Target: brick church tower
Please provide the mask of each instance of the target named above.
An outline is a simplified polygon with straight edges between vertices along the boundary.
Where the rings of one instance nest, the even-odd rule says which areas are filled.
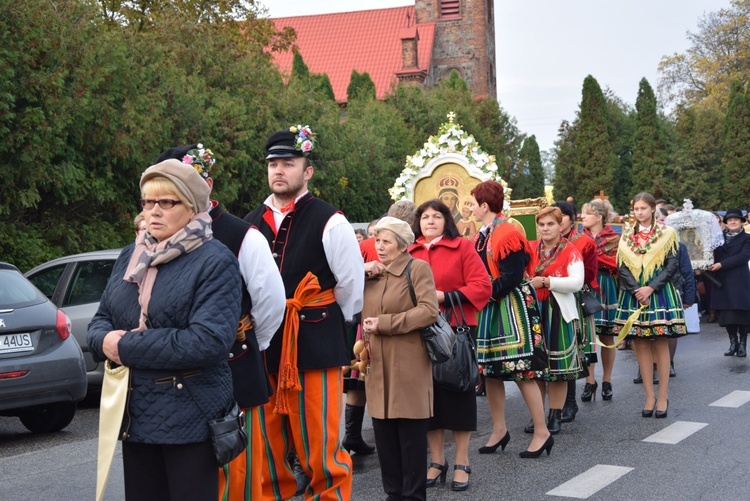
[[[449,76],[452,70],[456,70],[467,83],[475,96],[486,96],[497,97],[496,74],[494,12],[494,0],[415,0],[415,15],[417,25],[424,23],[435,23],[434,43],[429,74],[424,84],[431,87]]]
[[[347,88],[353,71],[368,73],[375,84],[377,99],[384,99],[396,83],[433,87],[455,70],[467,84],[475,97],[497,97],[494,14],[494,0],[414,0],[414,5],[390,8],[272,19],[278,29],[293,27],[297,36],[294,48],[300,53],[311,72],[328,74],[336,100],[342,106],[348,101]],[[274,52],[273,57],[283,76],[292,73],[293,51]]]

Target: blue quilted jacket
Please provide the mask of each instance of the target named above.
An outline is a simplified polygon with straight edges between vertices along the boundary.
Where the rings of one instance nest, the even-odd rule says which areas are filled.
[[[126,247],[116,262],[96,314],[89,325],[87,341],[95,359],[100,362],[106,359],[102,350],[103,339],[109,331],[122,329],[128,331],[117,344],[122,363],[131,368],[131,381],[128,401],[120,435],[121,439],[147,444],[182,444],[202,442],[210,438],[208,421],[224,415],[233,402],[233,387],[227,357],[234,340],[240,314],[241,281],[236,257],[217,240],[210,240],[191,252],[159,266],[149,306],[148,329],[141,333],[132,331],[139,323],[138,285],[122,280],[133,250],[133,245]]]

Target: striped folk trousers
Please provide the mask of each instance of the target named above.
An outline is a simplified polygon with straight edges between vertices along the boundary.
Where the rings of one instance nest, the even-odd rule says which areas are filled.
[[[290,396],[290,414],[275,414],[276,399],[277,373],[269,376],[274,393],[269,402],[260,409],[259,413],[265,448],[263,457],[262,499],[278,501],[292,498],[296,490],[296,481],[291,468],[286,459],[288,453],[295,448],[302,468],[311,479],[304,498],[325,501],[347,501],[351,499],[352,479],[351,457],[341,448],[339,428],[342,411],[343,376],[341,368],[336,367],[331,369],[299,371],[302,390]]]

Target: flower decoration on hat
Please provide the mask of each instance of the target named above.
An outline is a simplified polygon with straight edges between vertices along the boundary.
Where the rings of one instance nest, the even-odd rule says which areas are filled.
[[[295,125],[297,126],[291,126],[289,130],[295,135],[295,148],[301,151],[306,157],[314,149],[315,135],[309,126]]]
[[[209,149],[205,149],[202,144],[198,143],[196,148],[189,150],[185,155],[182,160],[183,163],[193,166],[200,176],[201,175],[204,179],[210,177],[210,170],[216,161],[213,152]]]

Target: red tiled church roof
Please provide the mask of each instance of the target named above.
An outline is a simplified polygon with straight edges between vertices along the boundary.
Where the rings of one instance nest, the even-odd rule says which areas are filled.
[[[279,30],[284,27],[293,27],[297,33],[296,45],[311,73],[326,73],[330,79],[337,102],[347,102],[346,88],[349,84],[352,71],[367,72],[375,83],[377,99],[382,99],[388,94],[396,78],[395,74],[402,69],[402,30],[407,27],[407,13],[412,29],[415,24],[414,6],[352,12],[271,19]],[[418,33],[418,64],[420,70],[429,71],[432,55],[435,27],[434,23],[424,23],[416,26]],[[293,55],[291,51],[273,53],[274,59],[283,75],[289,76],[292,69]]]

